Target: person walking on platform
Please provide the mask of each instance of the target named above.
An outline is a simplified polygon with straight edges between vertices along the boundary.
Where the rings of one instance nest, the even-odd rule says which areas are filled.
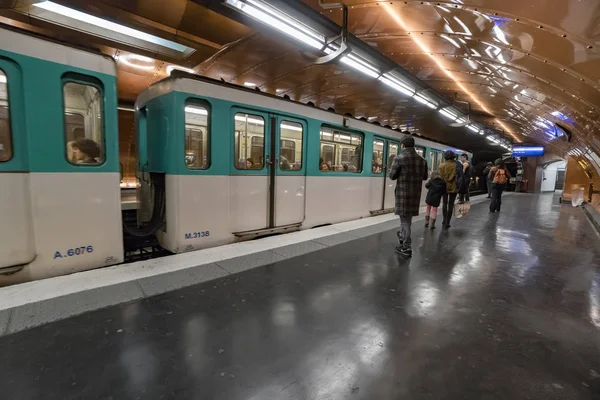
[[[446,184],[446,191],[443,195],[443,218],[442,227],[446,229],[450,227],[450,221],[452,217],[455,202],[462,179],[462,165],[456,161],[456,154],[450,150],[444,152],[445,163],[440,164],[439,171]]]
[[[492,162],[488,162],[486,167],[483,172],[483,174],[485,181],[488,195],[487,198],[491,198],[492,194],[491,181],[488,177],[490,171],[493,165],[493,163]]]
[[[435,229],[435,224],[439,205],[443,196],[446,191],[446,183],[441,176],[438,171],[432,172],[430,180],[425,184],[428,191],[426,198],[426,214],[425,218],[426,222],[424,227],[428,228],[431,222],[431,230]]]
[[[499,212],[501,208],[501,197],[504,190],[511,176],[502,159],[497,159],[494,166],[491,169],[487,178],[492,181],[492,200],[490,204],[490,212],[492,213]]]
[[[464,178],[461,186],[459,189],[459,203],[470,202],[470,197],[469,193],[472,174],[473,167],[472,166],[468,159],[468,155],[464,152],[461,156],[461,163],[462,165]]]
[[[413,216],[417,216],[419,212],[422,187],[422,182],[428,178],[428,170],[427,163],[424,158],[417,153],[414,147],[414,138],[410,136],[405,136],[401,141],[401,152],[394,158],[390,171],[390,179],[396,180],[395,197],[395,214],[400,217],[400,230],[398,233],[399,244],[396,248],[396,252],[406,257],[412,257],[411,240],[411,226]]]

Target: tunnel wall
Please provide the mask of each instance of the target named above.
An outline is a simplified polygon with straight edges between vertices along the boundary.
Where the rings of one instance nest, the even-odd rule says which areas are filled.
[[[588,200],[590,194],[589,189],[590,183],[593,183],[595,190],[600,190],[600,177],[597,171],[593,168],[590,170],[592,177],[589,177],[578,159],[573,157],[569,157],[567,162],[564,188],[563,193],[563,199],[570,201],[572,191],[578,188],[583,188],[586,201]],[[593,194],[591,204],[596,210],[600,212],[600,194]]]

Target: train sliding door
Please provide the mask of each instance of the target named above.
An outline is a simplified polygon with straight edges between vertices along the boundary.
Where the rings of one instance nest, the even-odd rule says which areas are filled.
[[[394,208],[395,200],[395,182],[389,178],[389,171],[393,160],[399,153],[400,146],[398,142],[382,138],[375,137],[373,144],[373,156],[372,173],[378,177],[371,191],[371,214],[378,214]]]
[[[304,121],[285,116],[242,109],[234,109],[233,117],[234,123],[234,164],[230,178],[230,218],[232,232],[239,237],[254,236],[267,232],[283,231],[299,227],[304,219],[305,195],[305,175],[304,148],[306,125]]]
[[[385,189],[384,194],[383,209],[386,210],[394,208],[395,204],[395,189],[396,181],[394,181],[389,178],[389,174],[392,163],[395,157],[399,154],[400,148],[400,144],[397,142],[388,140],[386,144],[387,146],[387,151],[386,155],[387,159],[387,163],[385,171]]]

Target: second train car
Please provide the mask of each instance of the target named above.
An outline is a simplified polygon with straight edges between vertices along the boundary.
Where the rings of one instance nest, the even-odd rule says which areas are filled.
[[[175,253],[215,246],[261,235],[308,228],[366,217],[390,211],[394,206],[394,182],[387,178],[388,165],[400,149],[401,132],[313,107],[226,83],[175,71],[171,77],[153,85],[139,96],[136,107],[142,177],[142,193],[150,193],[148,185],[154,183],[162,190],[158,178],[164,179],[166,206],[163,226],[156,230],[161,246]],[[437,168],[447,147],[415,136],[417,151],[427,159],[430,170]],[[150,201],[153,197],[142,195],[142,203],[147,215],[157,208]]]

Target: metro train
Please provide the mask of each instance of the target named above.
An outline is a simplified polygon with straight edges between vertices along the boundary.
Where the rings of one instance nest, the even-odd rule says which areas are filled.
[[[316,227],[388,212],[394,207],[394,182],[385,177],[389,161],[399,152],[401,132],[251,89],[175,71],[167,78],[153,85],[140,95],[135,106],[138,159],[138,197],[140,204],[135,224],[123,223],[119,164],[116,71],[114,59],[8,29],[0,29],[0,216],[0,286],[122,263],[125,259],[123,236],[156,237],[161,247],[175,254],[267,235]],[[436,169],[447,146],[415,136],[418,151],[428,162],[430,170]]]

